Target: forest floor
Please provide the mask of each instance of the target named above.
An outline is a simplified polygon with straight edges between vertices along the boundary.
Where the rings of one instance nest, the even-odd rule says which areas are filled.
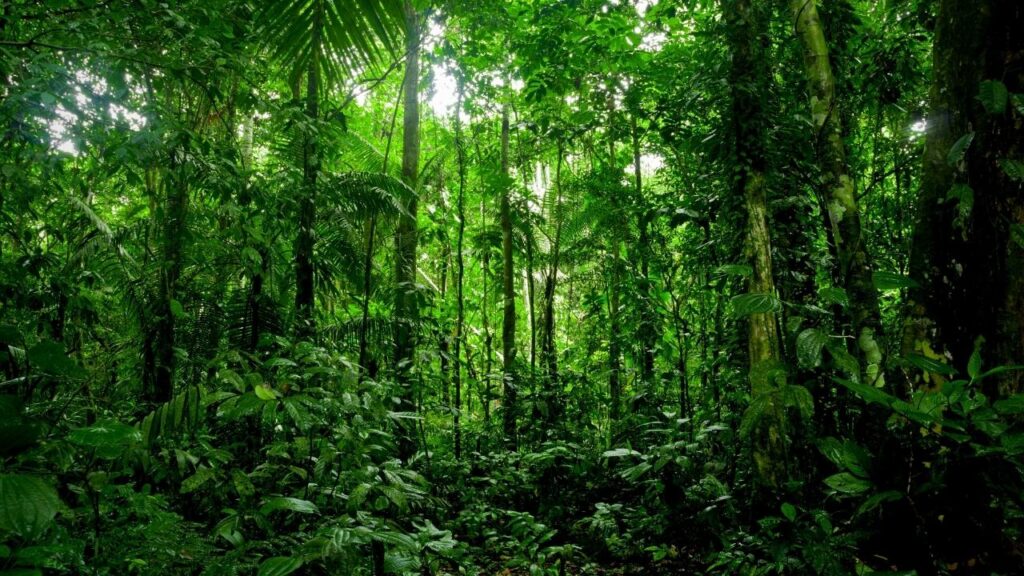
[[[664,559],[658,562],[646,562],[634,564],[621,564],[601,565],[594,563],[567,562],[559,576],[645,576],[696,575],[703,574],[702,566],[697,559],[691,558]],[[493,575],[498,576],[530,576],[529,567],[515,568],[502,568],[495,565]]]

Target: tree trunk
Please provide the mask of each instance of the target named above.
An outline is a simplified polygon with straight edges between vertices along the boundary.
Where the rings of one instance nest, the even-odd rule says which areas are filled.
[[[500,214],[502,233],[503,275],[503,321],[502,330],[503,374],[503,430],[507,446],[514,451],[517,445],[516,433],[517,393],[517,384],[514,372],[516,324],[512,227],[510,202],[511,182],[509,175],[509,118],[507,104],[503,110],[501,129],[501,165],[502,173],[505,177],[500,207]]]
[[[616,239],[613,243],[610,258],[610,278],[608,284],[608,298],[609,332],[608,339],[610,406],[610,417],[613,422],[619,421],[621,415],[622,392],[621,369],[621,339],[619,288],[621,281],[621,259],[618,252],[620,243]]]
[[[395,351],[394,368],[397,382],[400,388],[400,410],[410,412],[416,411],[411,373],[415,359],[416,333],[418,322],[418,307],[416,289],[416,259],[418,235],[417,224],[417,196],[412,194],[406,206],[406,214],[400,216],[395,235]],[[410,0],[404,0],[404,11],[407,31],[406,40],[406,64],[404,84],[404,97],[402,179],[409,187],[416,190],[418,177],[420,148],[419,133],[419,71],[420,27],[419,16]],[[409,461],[415,453],[415,425],[403,424],[399,440],[399,457],[404,461]]]
[[[1024,7],[1012,0],[943,0],[940,5],[933,53],[934,73],[918,218],[914,229],[909,274],[919,284],[909,291],[907,316],[904,328],[903,352],[934,357],[963,371],[979,337],[986,338],[982,351],[989,365],[1019,363],[1024,356],[1024,244],[1019,233],[1024,222],[1024,196],[1019,175],[1014,179],[1012,162],[1024,157],[1024,123],[1019,107],[998,101],[1000,109],[987,110],[1000,99],[987,98],[979,92],[982,81],[1000,81],[1010,94],[1024,92],[1024,36],[1019,32],[1024,24]],[[1021,372],[1003,375],[999,390],[987,391],[1004,393],[1021,389]],[[940,385],[941,379],[937,374],[925,374],[911,385]]]
[[[657,339],[657,320],[652,301],[650,274],[650,261],[651,253],[649,232],[650,220],[643,194],[640,137],[635,113],[630,115],[633,151],[633,164],[637,214],[637,222],[639,233],[638,251],[640,262],[640,303],[641,308],[639,332],[641,348],[641,380],[649,391],[653,390],[656,339]]]
[[[547,216],[555,222],[554,239],[550,249],[550,262],[545,278],[543,299],[541,357],[541,363],[545,373],[544,395],[548,414],[548,423],[554,423],[556,418],[556,393],[558,382],[558,364],[555,340],[555,299],[560,261],[561,235],[563,218],[561,176],[563,161],[563,146],[560,140],[558,144],[554,184],[556,197],[552,213]]]
[[[303,183],[298,204],[298,232],[295,242],[296,295],[296,332],[300,337],[307,338],[312,336],[315,329],[313,313],[314,309],[314,276],[313,253],[315,242],[314,230],[316,221],[316,191],[319,168],[319,157],[316,134],[308,128],[304,137],[303,158]],[[319,114],[319,66],[322,26],[319,20],[321,11],[315,10],[312,41],[313,53],[307,74],[306,108],[305,113],[310,122],[315,123]]]
[[[180,165],[180,159],[172,158],[170,171],[161,184],[166,193],[165,198],[162,246],[164,252],[161,264],[159,294],[160,309],[156,329],[155,378],[152,400],[156,402],[166,402],[172,399],[175,370],[175,359],[176,319],[172,304],[176,297],[177,287],[182,268],[182,255],[188,204],[188,184],[184,173],[186,169]],[[175,156],[180,151],[176,149],[170,153]]]
[[[871,262],[863,235],[853,182],[850,178],[840,126],[839,107],[835,92],[835,81],[826,41],[815,0],[792,0],[791,5],[797,33],[803,45],[806,75],[811,96],[811,110],[823,188],[826,192],[827,224],[830,228],[834,253],[840,266],[840,278],[849,296],[849,307],[861,365],[860,381],[879,387],[885,386],[880,340],[882,333],[878,297],[872,278]]]
[[[748,291],[752,294],[775,295],[771,255],[771,241],[766,194],[766,163],[764,149],[764,114],[758,102],[768,75],[760,45],[763,30],[761,20],[751,5],[751,0],[724,0],[732,55],[731,85],[732,95],[732,120],[734,133],[736,161],[740,163],[740,176],[738,186],[744,196],[747,213],[747,238],[753,269]],[[780,398],[780,387],[785,385],[785,374],[780,355],[781,345],[774,311],[750,314],[748,341],[752,406],[764,405],[754,432],[754,459],[759,481],[770,486],[776,486],[785,476],[785,424]]]
[[[461,115],[463,95],[463,85],[460,78],[458,85],[458,91],[455,118],[455,142],[458,166],[458,187],[457,208],[458,228],[456,244],[456,296],[457,314],[453,346],[453,370],[454,405],[452,413],[453,418],[454,452],[456,460],[461,459],[462,451],[461,424],[462,396],[462,375],[461,352],[465,320],[464,309],[464,280],[465,266],[463,253],[465,230],[465,198],[466,168],[465,149],[462,134]]]

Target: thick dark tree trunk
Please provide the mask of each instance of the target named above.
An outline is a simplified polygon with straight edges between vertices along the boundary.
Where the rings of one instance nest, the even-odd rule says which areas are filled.
[[[909,273],[919,286],[910,289],[903,344],[903,354],[917,354],[948,362],[963,373],[979,337],[986,338],[981,351],[987,365],[1019,364],[1024,357],[1024,244],[1019,233],[1024,222],[1024,196],[1019,175],[1014,179],[1012,162],[1024,159],[1024,119],[1018,106],[981,95],[981,82],[998,81],[1012,94],[1024,92],[1024,6],[1014,0],[943,0],[940,5],[933,55],[934,70],[918,218],[914,231]],[[1020,391],[1022,372],[1005,374],[999,392]],[[914,375],[910,386],[933,386],[941,384],[941,377],[933,373]],[[1000,104],[1001,110],[988,110],[982,100]]]

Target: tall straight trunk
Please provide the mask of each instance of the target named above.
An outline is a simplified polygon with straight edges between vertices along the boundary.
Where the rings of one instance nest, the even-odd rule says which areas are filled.
[[[554,239],[550,251],[550,263],[545,276],[542,320],[541,363],[545,373],[544,395],[546,399],[549,423],[555,421],[555,393],[558,382],[558,365],[555,341],[555,308],[554,303],[557,287],[557,281],[560,264],[560,256],[562,225],[564,217],[562,201],[561,173],[563,162],[563,145],[560,139],[558,143],[554,183],[556,196],[552,212],[549,216],[555,223]]]
[[[394,369],[399,388],[400,410],[411,412],[416,410],[411,374],[415,357],[418,306],[416,298],[416,258],[418,237],[417,222],[417,195],[411,195],[406,206],[406,214],[400,216],[395,235],[395,348]],[[404,98],[402,179],[413,190],[417,189],[420,149],[419,126],[419,73],[420,27],[419,16],[410,0],[406,0],[403,5],[407,32],[406,37],[406,64],[404,82]],[[404,461],[411,459],[415,452],[415,425],[404,423],[399,440],[399,457]],[[404,422],[413,422],[405,418]]]
[[[370,360],[368,344],[368,336],[370,317],[370,303],[373,275],[373,259],[376,242],[377,219],[371,215],[366,226],[366,243],[364,252],[362,300],[361,305],[361,320],[359,338],[359,355],[360,377],[367,376],[375,379],[377,370],[377,363]],[[405,85],[404,78],[397,92],[387,132],[386,146],[381,166],[381,172],[387,174],[398,112],[404,93]]]
[[[448,285],[449,273],[452,256],[451,240],[448,231],[448,220],[449,208],[442,198],[439,200],[443,216],[442,227],[442,253],[440,267],[440,312],[437,325],[442,403],[446,408],[450,404],[450,349],[451,341],[446,314],[446,307],[448,295]],[[440,194],[444,186],[444,172],[439,170],[437,186]]]
[[[608,248],[611,257],[608,288],[608,309],[609,319],[608,348],[610,405],[610,417],[613,422],[619,420],[621,413],[622,382],[621,377],[621,329],[619,291],[622,279],[621,240],[617,222],[613,222],[613,229],[609,231],[610,241]],[[608,140],[608,167],[613,172],[618,168],[613,130],[616,112],[614,97],[610,90],[607,98],[608,116],[607,136]]]
[[[643,195],[640,136],[635,113],[630,115],[633,155],[634,187],[637,210],[637,222],[639,233],[639,247],[641,293],[640,304],[641,308],[639,333],[641,349],[641,380],[649,391],[653,389],[657,321],[652,300],[650,274],[650,260],[651,254],[649,229],[650,219]]]
[[[615,239],[610,257],[611,258],[608,287],[608,298],[609,332],[608,338],[610,406],[610,417],[613,422],[618,421],[621,415],[622,391],[621,368],[621,328],[619,316],[620,309],[619,288],[622,279],[621,272],[621,259],[618,253],[619,241]]]
[[[764,32],[762,20],[753,8],[751,0],[723,0],[728,23],[732,65],[730,83],[732,94],[732,118],[736,162],[740,164],[739,192],[744,196],[747,214],[747,239],[753,270],[749,285],[750,294],[775,295],[771,254],[771,237],[768,222],[768,208],[766,196],[766,163],[764,147],[764,114],[759,102],[768,75],[764,53],[759,49]],[[752,405],[764,404],[764,409],[753,437],[755,466],[760,482],[774,487],[785,475],[784,417],[781,406],[779,388],[786,384],[781,358],[781,344],[774,311],[750,314],[748,340]]]
[[[981,92],[982,82],[999,81],[1010,94],[1024,93],[1024,6],[1014,0],[941,0],[933,51],[934,71],[918,217],[913,233],[909,274],[919,285],[910,290],[902,351],[944,360],[963,372],[980,336],[984,338],[982,353],[987,365],[1019,364],[1024,355],[1024,243],[1019,239],[1024,220],[1024,189],[1012,163],[1024,159],[1024,118],[1017,106]],[[1000,388],[989,393],[1004,393],[1020,390],[1024,374],[1015,371],[1001,376]],[[911,384],[939,385],[942,380],[935,374],[926,374],[930,380]]]
[[[308,130],[304,137],[303,156],[303,180],[298,205],[298,232],[295,242],[296,293],[295,297],[296,315],[296,333],[303,338],[312,336],[315,328],[313,315],[315,299],[313,253],[315,241],[314,232],[316,217],[316,191],[319,168],[319,157],[316,134]],[[313,51],[306,77],[307,83],[305,112],[308,119],[315,123],[319,115],[320,58],[322,25],[319,10],[315,10],[312,41]]]
[[[462,451],[461,424],[462,396],[462,375],[461,352],[465,319],[464,310],[464,281],[465,265],[464,261],[465,211],[466,160],[462,131],[461,115],[464,88],[461,78],[458,84],[458,89],[455,119],[455,140],[458,168],[458,186],[457,207],[458,229],[456,243],[456,299],[457,313],[452,355],[454,364],[453,379],[454,405],[452,413],[453,418],[454,452],[456,460],[461,459]]]
[[[863,235],[853,182],[850,176],[841,131],[841,121],[834,76],[824,32],[817,9],[817,0],[791,0],[791,6],[796,30],[804,49],[805,71],[811,97],[812,122],[815,129],[818,159],[827,206],[827,224],[830,228],[834,252],[839,264],[840,277],[849,296],[849,307],[861,364],[861,381],[880,387],[885,385],[881,348],[878,341],[883,334],[877,293],[872,280],[871,261]]]
[[[491,386],[492,376],[493,338],[490,325],[490,297],[489,288],[491,251],[488,245],[484,250],[482,261],[482,285],[483,295],[481,307],[481,311],[484,336],[484,369],[482,374],[484,387],[481,398],[483,406],[485,427],[490,427],[490,413],[492,393]],[[486,216],[485,203],[481,201],[480,210],[482,223],[485,230],[488,225]]]
[[[516,352],[515,338],[516,334],[516,314],[514,284],[515,275],[513,257],[513,244],[510,200],[511,188],[509,173],[509,117],[507,104],[502,112],[501,135],[501,169],[505,179],[500,206],[500,215],[502,234],[503,278],[503,314],[502,337],[503,367],[503,430],[507,446],[514,451],[517,445],[516,433],[517,395],[517,384],[514,371],[514,364]]]
[[[188,183],[179,159],[172,157],[180,151],[172,149],[171,170],[157,185],[158,189],[162,187],[165,193],[164,216],[161,241],[163,253],[160,267],[159,288],[159,312],[155,333],[155,353],[154,360],[155,372],[152,400],[156,402],[166,402],[172,398],[175,370],[176,319],[172,303],[176,299],[178,283],[182,268],[183,246],[188,205]]]

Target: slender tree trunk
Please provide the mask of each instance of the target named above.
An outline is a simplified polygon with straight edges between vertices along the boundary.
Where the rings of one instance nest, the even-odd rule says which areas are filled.
[[[462,132],[461,114],[464,88],[460,78],[458,85],[458,91],[455,118],[455,142],[458,166],[458,185],[457,208],[458,228],[456,244],[456,299],[457,311],[456,324],[454,332],[453,353],[454,370],[453,375],[454,395],[453,422],[454,444],[454,453],[456,460],[461,459],[462,453],[461,422],[462,400],[462,375],[461,352],[465,320],[464,309],[464,295],[463,291],[465,267],[463,250],[465,231],[465,198],[466,168],[465,149]]]
[[[514,364],[516,353],[516,314],[514,284],[515,275],[513,257],[513,243],[510,199],[511,189],[511,179],[509,175],[509,117],[507,104],[503,110],[501,129],[501,167],[505,180],[501,199],[500,214],[502,233],[503,277],[503,321],[502,330],[503,374],[503,430],[507,446],[513,450],[517,447],[516,426],[518,384],[515,377]]]
[[[552,212],[549,216],[555,223],[554,239],[550,251],[550,262],[545,278],[543,301],[541,357],[541,363],[545,371],[545,381],[544,394],[547,407],[549,424],[556,421],[556,392],[558,384],[558,364],[555,340],[555,300],[560,262],[561,237],[564,214],[562,199],[561,173],[563,164],[563,143],[558,142],[554,184],[556,197]]]
[[[766,195],[766,163],[764,149],[764,114],[760,106],[759,98],[768,75],[760,45],[763,25],[750,0],[724,0],[732,55],[731,87],[732,91],[732,115],[736,159],[740,164],[740,177],[738,187],[744,195],[747,213],[747,238],[753,270],[749,286],[750,294],[775,295],[771,255],[771,243]],[[762,402],[766,405],[754,435],[754,460],[760,481],[770,486],[776,486],[785,476],[784,445],[785,431],[779,391],[779,387],[785,385],[785,374],[781,359],[781,344],[774,311],[750,314],[748,340],[752,405]]]
[[[371,366],[368,344],[368,335],[370,319],[370,303],[373,274],[373,259],[376,242],[377,219],[371,215],[367,223],[366,240],[363,267],[363,283],[361,307],[361,319],[359,339],[359,354],[360,378],[368,374],[371,378],[376,376],[376,362]],[[396,95],[387,132],[386,145],[380,172],[386,175],[389,171],[389,163],[398,111],[399,107],[404,95],[405,85],[405,77],[400,86]]]
[[[613,422],[618,421],[621,415],[622,382],[621,377],[621,329],[619,291],[622,280],[621,243],[619,226],[614,222],[610,235],[608,250],[611,259],[609,272],[608,295],[609,331],[608,338],[610,409],[610,417]],[[618,169],[615,141],[613,130],[616,110],[614,96],[610,91],[607,97],[608,117],[607,135],[608,141],[608,168],[613,172]]]
[[[298,205],[298,232],[295,243],[296,294],[295,298],[296,312],[296,333],[301,337],[307,338],[313,336],[315,328],[313,313],[315,299],[313,253],[315,242],[316,206],[316,192],[319,167],[319,155],[316,134],[308,130],[304,137],[303,158],[303,183]],[[321,33],[320,10],[314,10],[313,36],[312,41],[313,53],[307,73],[306,104],[306,116],[314,124],[319,117],[319,101]]]
[[[482,279],[483,299],[481,307],[482,321],[484,333],[484,361],[482,401],[483,406],[485,427],[490,427],[490,413],[492,393],[491,387],[492,375],[493,338],[490,325],[490,296],[489,292],[490,264],[490,246],[485,246],[482,261]],[[486,229],[487,223],[486,213],[484,202],[481,200],[481,219]]]
[[[400,217],[395,235],[395,352],[394,369],[400,390],[401,410],[412,412],[416,410],[411,373],[415,359],[416,337],[418,318],[416,257],[418,237],[417,222],[417,196],[411,195],[406,206],[406,213]],[[419,126],[419,78],[420,20],[411,0],[405,0],[404,9],[407,32],[406,39],[406,64],[404,85],[405,95],[404,103],[402,173],[403,180],[413,191],[417,189],[420,149]],[[416,451],[414,424],[405,424],[402,428],[399,444],[399,457],[407,463]]]
[[[165,210],[162,231],[163,256],[161,261],[159,294],[160,310],[156,328],[155,381],[152,399],[156,402],[166,402],[172,398],[175,370],[176,319],[172,304],[177,295],[177,287],[182,268],[184,238],[188,208],[188,184],[185,176],[186,168],[180,165],[181,159],[172,157],[170,173],[157,185],[165,190]],[[180,151],[176,149],[170,153],[175,156]]]
[[[621,260],[618,253],[619,243],[616,239],[613,243],[613,249],[610,255],[610,279],[608,285],[608,298],[609,332],[608,338],[610,406],[610,417],[613,422],[619,421],[621,414],[622,392],[621,369],[621,338],[619,288],[621,281]]]
[[[840,270],[840,278],[849,295],[849,306],[861,364],[861,381],[880,387],[885,385],[880,339],[882,334],[878,297],[872,278],[871,262],[863,235],[853,182],[849,173],[841,132],[840,110],[835,93],[835,81],[824,32],[817,10],[817,0],[792,0],[791,5],[796,31],[804,48],[805,70],[810,92],[812,120],[817,134],[816,142],[823,187],[826,191],[827,220]]]
[[[640,260],[641,291],[640,298],[641,314],[639,334],[641,347],[641,380],[649,390],[653,389],[656,339],[657,339],[657,321],[651,297],[650,264],[651,251],[649,231],[650,221],[646,204],[643,194],[640,136],[635,113],[630,115],[633,154],[633,164],[639,238],[638,252]]]
[[[439,200],[443,216],[441,236],[442,250],[440,269],[440,303],[437,321],[437,336],[438,340],[442,404],[448,408],[450,404],[450,382],[451,378],[450,367],[451,363],[450,358],[451,334],[448,328],[447,309],[448,285],[449,271],[451,266],[452,254],[451,240],[448,231],[449,223],[448,219],[449,209],[442,196]],[[444,187],[444,171],[438,171],[438,186],[439,196]]]

